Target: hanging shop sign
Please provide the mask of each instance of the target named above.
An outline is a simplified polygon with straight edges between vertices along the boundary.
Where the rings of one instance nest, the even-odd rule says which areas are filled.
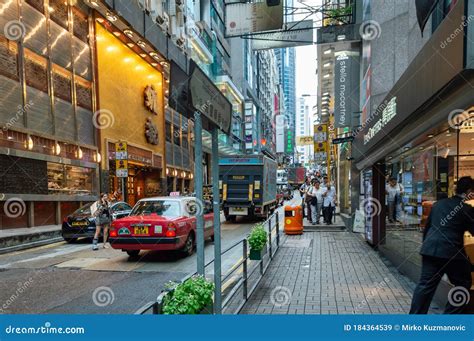
[[[340,144],[348,142],[352,142],[354,140],[354,136],[346,136],[348,137],[336,138],[332,140],[332,144]]]
[[[190,69],[189,92],[191,99],[190,103],[195,110],[204,116],[213,124],[217,126],[227,134],[230,133],[232,113],[232,105],[230,102],[199,67],[192,59],[190,62]]]
[[[116,176],[119,177],[128,177],[128,160],[116,160]]]
[[[294,150],[294,145],[293,132],[289,129],[287,129],[286,132],[286,137],[285,152],[288,154],[293,154]]]
[[[315,125],[314,128],[314,142],[323,142],[327,141],[328,137],[328,128],[327,124],[321,124],[319,125]]]
[[[261,1],[263,2],[245,3],[230,3],[225,5],[225,31],[226,37],[232,37],[253,33],[274,30],[280,30],[283,26],[283,1],[279,1],[273,6],[269,6],[267,1]]]
[[[276,32],[265,33],[252,35],[252,46],[253,50],[258,50],[293,47],[313,44],[313,20],[305,20],[303,21],[291,22],[285,25],[284,30]]]
[[[296,145],[299,146],[303,146],[312,145],[314,142],[314,137],[312,136],[298,136],[297,138]]]
[[[317,142],[315,143],[314,144],[314,160],[317,161],[325,161],[327,160],[328,152],[328,143],[326,142]]]
[[[397,106],[396,97],[393,97],[384,107],[384,102],[377,110],[383,109],[381,113],[381,117],[369,128],[367,132],[364,136],[364,144],[369,143],[374,136],[378,133],[396,116],[397,112]]]
[[[344,52],[336,57],[334,83],[335,94],[334,99],[334,115],[335,119],[334,124],[336,128],[351,127],[352,125],[352,114],[359,111],[359,86],[358,82],[359,68],[358,57],[350,54],[349,52],[345,53]]]
[[[119,142],[115,143],[115,159],[118,160],[127,160],[128,158],[128,147],[126,142]]]

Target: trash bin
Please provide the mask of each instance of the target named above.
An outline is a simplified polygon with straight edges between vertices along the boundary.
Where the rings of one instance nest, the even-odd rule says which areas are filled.
[[[284,211],[284,230],[285,234],[289,235],[302,234],[303,232],[303,213],[302,206],[285,206]]]

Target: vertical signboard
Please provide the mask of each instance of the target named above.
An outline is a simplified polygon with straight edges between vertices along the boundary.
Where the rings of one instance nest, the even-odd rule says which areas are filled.
[[[115,149],[116,171],[116,176],[119,177],[123,178],[128,177],[128,152],[127,143],[125,142],[118,142],[116,143],[115,144]]]
[[[335,124],[335,128],[352,127],[352,114],[359,111],[359,86],[358,81],[359,65],[357,56],[353,55],[348,52],[344,52],[336,57],[334,86],[335,94],[334,110]]]

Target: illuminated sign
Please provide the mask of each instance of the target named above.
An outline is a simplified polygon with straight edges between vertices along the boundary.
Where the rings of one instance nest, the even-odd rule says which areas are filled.
[[[388,103],[386,107],[382,110],[382,117],[377,121],[375,123],[368,131],[364,136],[364,144],[367,144],[375,135],[381,131],[383,127],[387,125],[397,114],[396,101],[396,97],[393,97]]]

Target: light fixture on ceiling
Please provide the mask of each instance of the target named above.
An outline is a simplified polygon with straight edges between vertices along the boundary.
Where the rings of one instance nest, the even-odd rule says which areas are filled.
[[[110,11],[107,11],[106,13],[106,17],[109,21],[114,22],[118,20],[117,16]]]
[[[159,64],[158,63],[152,62],[151,65],[155,67]]]
[[[24,144],[25,148],[25,149],[30,150],[32,150],[34,147],[34,142],[31,136],[29,134],[26,139]]]
[[[326,56],[327,55],[332,53],[332,49],[330,48],[326,50],[323,52]]]
[[[87,1],[92,5],[97,8],[99,7],[99,4],[96,2],[98,1],[92,0]]]
[[[83,157],[83,152],[81,148],[79,147],[81,146],[78,146],[76,152],[76,156],[78,159],[82,159]]]
[[[137,45],[141,47],[141,48],[145,48],[146,47],[146,43],[144,41],[140,40],[137,42]]]
[[[59,154],[60,156],[61,151],[61,147],[59,143],[57,142],[56,141],[53,147],[53,153],[58,156]]]
[[[434,137],[434,135],[432,134],[428,134],[427,137],[430,138]]]
[[[124,32],[124,34],[130,38],[133,38],[134,34],[132,33],[134,32],[129,29],[126,29],[122,32]]]
[[[122,33],[118,31],[114,31],[113,34],[117,37],[119,37],[121,34]]]
[[[323,63],[323,67],[327,68],[331,66],[331,64],[332,63],[328,62],[324,64]]]
[[[127,42],[127,46],[130,48],[132,48],[136,45],[135,44],[130,42],[128,44]]]

